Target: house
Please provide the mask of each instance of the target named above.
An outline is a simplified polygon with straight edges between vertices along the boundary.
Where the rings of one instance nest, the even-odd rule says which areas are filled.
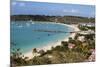
[[[93,23],[89,22],[89,24],[88,22],[86,26],[91,27],[95,27],[95,23]]]
[[[79,41],[84,42],[85,41],[85,37],[83,36],[79,36],[78,39]]]
[[[95,27],[95,23],[94,23],[88,22],[90,23],[81,23],[78,25],[82,26],[93,27]]]
[[[68,46],[69,49],[71,49],[75,47],[75,44],[69,43]]]
[[[91,54],[88,59],[88,61],[91,61],[89,62],[94,61],[95,61],[95,49],[90,49],[91,53]]]
[[[87,30],[89,31],[82,31],[77,33],[84,35],[90,34],[94,34],[96,33],[92,30]]]

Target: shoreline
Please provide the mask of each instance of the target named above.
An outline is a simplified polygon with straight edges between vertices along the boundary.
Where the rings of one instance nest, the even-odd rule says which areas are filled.
[[[74,38],[76,34],[77,33],[71,33],[68,37],[64,37],[66,38],[60,40],[56,42],[47,44],[47,46],[39,48],[35,48],[39,51],[40,50],[48,51],[46,50],[51,50],[52,47],[57,47],[55,46],[61,45],[61,41],[68,41],[69,36],[70,37]],[[78,26],[74,24],[70,25],[59,23],[52,23],[54,24],[58,24],[70,27],[71,28],[75,31],[81,31],[76,27]],[[27,59],[30,59],[34,57],[34,56],[38,56],[40,54],[37,54],[37,53],[33,55],[32,52],[32,50],[26,53],[24,53],[25,58],[26,57],[30,57]]]

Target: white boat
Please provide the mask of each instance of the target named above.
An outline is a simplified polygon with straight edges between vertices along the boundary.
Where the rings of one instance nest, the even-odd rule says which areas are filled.
[[[32,24],[35,24],[33,21]]]
[[[30,26],[30,23],[26,23],[26,26]]]
[[[31,24],[33,24],[35,23],[31,20],[30,19]]]

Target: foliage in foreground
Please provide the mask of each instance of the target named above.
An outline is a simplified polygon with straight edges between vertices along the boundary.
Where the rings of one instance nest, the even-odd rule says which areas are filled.
[[[17,49],[11,53],[11,65],[21,66],[24,65],[37,65],[48,64],[52,64],[67,63],[71,63],[84,62],[88,60],[88,58],[91,54],[90,49],[95,49],[95,41],[90,39],[92,38],[91,37],[89,38],[90,37],[85,37],[87,41],[83,42],[87,44],[88,45],[83,46],[82,44],[84,44],[80,41],[76,39],[78,38],[74,39],[69,38],[69,39],[68,43],[67,41],[62,41],[61,45],[60,46],[52,47],[52,48],[51,50],[47,50],[46,52],[42,50],[40,51],[42,52],[41,55],[33,57],[32,59],[28,60],[28,57],[24,57],[20,51],[20,49]],[[75,44],[75,47],[71,49],[69,47],[68,49],[68,44],[71,43]],[[33,53],[33,54],[37,52],[37,51],[36,47],[32,53]],[[52,57],[49,57],[50,56]]]
[[[17,66],[21,66],[25,65],[23,66],[27,65],[25,66],[30,65],[39,65],[48,64],[52,64],[67,63],[71,63],[84,62],[88,61],[88,60],[92,54],[93,57],[91,50],[92,48],[92,51],[95,50],[95,34],[81,35],[83,34],[76,34],[75,38],[74,39],[70,38],[69,37],[69,41],[63,41],[62,40],[61,45],[54,47],[53,46],[51,50],[47,50],[46,53],[44,50],[40,50],[38,53],[38,50],[35,48],[34,47],[32,54],[35,55],[33,54],[37,53],[41,54],[39,56],[35,56],[31,59],[28,59],[28,57],[23,57],[25,56],[21,53],[20,49],[15,49],[17,48],[13,49],[13,51],[11,53],[11,58],[10,56],[11,60],[11,66],[13,67]],[[83,42],[79,41],[78,38],[79,36],[83,36],[85,37],[85,41]]]

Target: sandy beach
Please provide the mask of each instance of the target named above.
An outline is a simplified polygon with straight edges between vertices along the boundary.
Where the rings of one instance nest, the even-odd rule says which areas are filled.
[[[40,48],[37,48],[37,50],[39,50],[43,49],[44,51],[51,50],[51,47],[56,47],[57,45],[61,45],[61,41],[68,41],[69,36],[70,37],[74,38],[76,33],[73,33],[71,34],[67,37],[64,39],[62,39],[54,43],[46,44],[48,45]],[[70,25],[60,23],[56,23],[57,24],[58,24],[70,27],[74,29],[74,31],[80,31],[77,26],[77,25],[74,24]],[[24,54],[25,57],[29,57],[29,59],[33,58],[34,56],[38,56],[40,54],[36,53],[34,55],[32,54],[32,50]],[[55,23],[54,23],[54,24],[55,24]]]

